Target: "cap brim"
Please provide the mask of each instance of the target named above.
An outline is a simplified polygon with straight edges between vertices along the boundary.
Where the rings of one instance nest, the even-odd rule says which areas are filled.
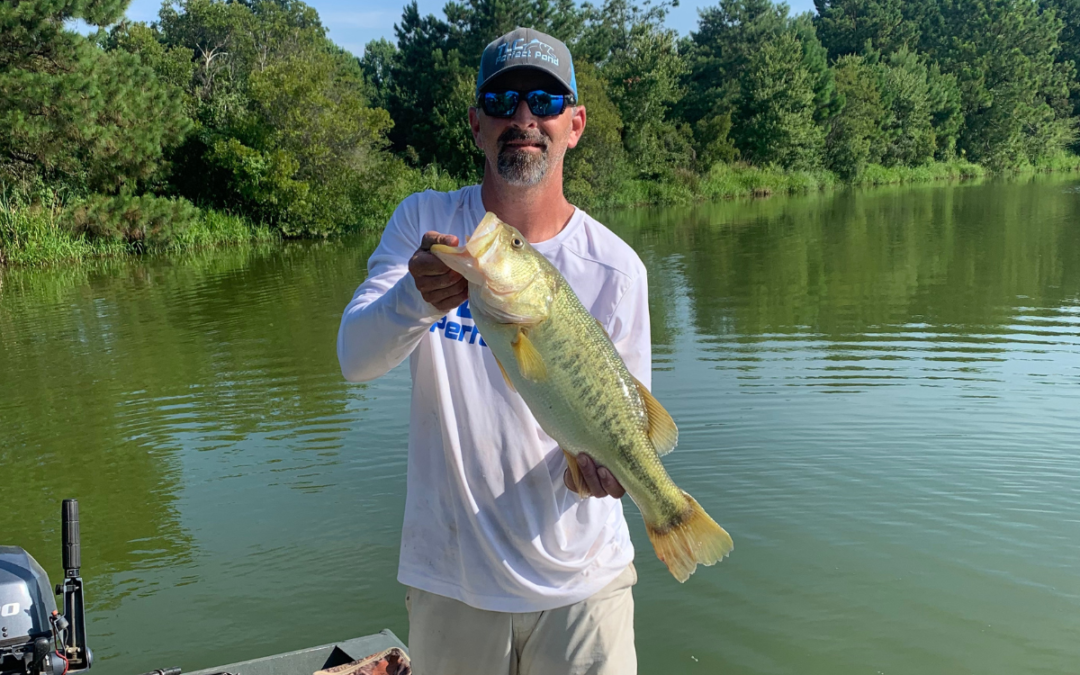
[[[509,73],[522,70],[533,70],[547,75],[564,89],[564,94],[572,94],[574,93],[570,86],[551,70],[534,64],[519,64],[504,67],[494,73],[478,86],[476,90],[478,94],[483,92],[485,88],[494,83],[502,77]]]

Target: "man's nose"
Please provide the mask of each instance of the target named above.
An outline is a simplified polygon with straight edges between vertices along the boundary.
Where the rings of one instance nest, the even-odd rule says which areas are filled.
[[[519,102],[514,114],[511,118],[512,123],[518,126],[527,128],[532,127],[536,127],[538,123],[538,118],[532,112],[525,100],[521,99]]]

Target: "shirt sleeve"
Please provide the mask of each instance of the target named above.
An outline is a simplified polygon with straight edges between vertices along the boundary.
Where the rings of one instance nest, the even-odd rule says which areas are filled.
[[[368,260],[368,277],[359,287],[344,311],[337,338],[337,352],[342,374],[346,380],[357,382],[372,380],[386,373],[409,356],[435,321],[444,314],[422,298],[408,269],[408,262],[420,243],[416,196],[402,202],[391,217],[377,247]]]
[[[643,264],[639,264],[637,277],[632,280],[617,305],[613,314],[610,334],[615,347],[632,375],[651,390],[651,336],[647,274]]]

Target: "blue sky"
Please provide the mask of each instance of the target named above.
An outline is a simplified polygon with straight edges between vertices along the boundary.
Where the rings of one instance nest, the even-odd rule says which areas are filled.
[[[393,24],[399,20],[405,3],[379,2],[361,2],[345,0],[304,0],[317,10],[333,41],[357,55],[361,54],[364,46],[368,41],[382,37],[394,41]],[[681,4],[671,12],[668,18],[668,25],[685,35],[696,27],[698,7],[719,4],[684,0]],[[155,20],[162,0],[132,0],[126,15],[132,20],[149,22]],[[441,16],[445,0],[417,0],[422,14],[436,14]],[[813,0],[788,0],[793,13],[813,10]]]

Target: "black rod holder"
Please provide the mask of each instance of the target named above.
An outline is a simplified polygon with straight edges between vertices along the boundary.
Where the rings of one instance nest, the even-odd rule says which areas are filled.
[[[80,573],[81,561],[79,512],[77,499],[65,499],[62,503],[62,558],[65,577],[70,578],[78,577]]]

